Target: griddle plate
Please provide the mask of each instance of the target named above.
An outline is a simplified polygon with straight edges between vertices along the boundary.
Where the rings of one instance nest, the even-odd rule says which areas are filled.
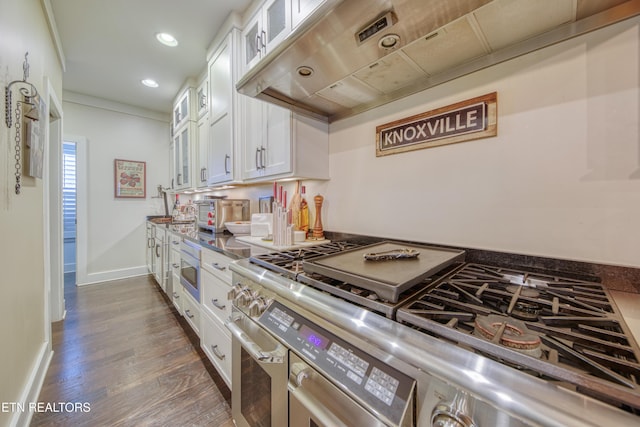
[[[318,273],[331,278],[344,281],[374,292],[381,298],[393,302],[397,302],[399,295],[404,291],[455,262],[464,261],[465,251],[409,244],[398,242],[385,241],[351,250],[319,257],[303,262],[303,268],[305,272]],[[421,253],[417,258],[376,261],[365,260],[364,254],[372,252],[381,252],[404,248],[415,249]]]

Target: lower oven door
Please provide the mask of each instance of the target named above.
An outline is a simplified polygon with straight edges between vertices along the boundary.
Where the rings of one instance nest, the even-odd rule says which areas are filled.
[[[290,362],[291,366],[288,385],[289,395],[289,427],[349,427],[353,426],[382,427],[387,426],[352,399],[294,354],[290,353]]]
[[[288,351],[266,331],[241,312],[234,308],[230,319],[226,325],[232,334],[232,416],[237,427],[279,427],[288,425],[287,379],[288,375]]]

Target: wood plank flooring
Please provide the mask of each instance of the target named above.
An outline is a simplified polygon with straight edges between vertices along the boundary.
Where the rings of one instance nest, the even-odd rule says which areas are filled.
[[[232,427],[229,390],[199,347],[198,339],[183,319],[178,316],[168,300],[150,276],[136,278],[80,287],[64,286],[67,312],[65,320],[53,324],[52,334],[54,354],[38,402],[60,402],[89,403],[90,412],[35,412],[30,426],[203,426]]]

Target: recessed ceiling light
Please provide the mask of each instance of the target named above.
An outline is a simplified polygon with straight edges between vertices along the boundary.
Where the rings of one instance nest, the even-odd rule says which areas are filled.
[[[140,82],[144,85],[151,88],[156,88],[159,86],[157,82],[155,80],[151,79],[144,79]]]
[[[166,33],[157,33],[156,36],[157,40],[161,43],[167,46],[174,47],[178,45],[178,41],[170,34]]]

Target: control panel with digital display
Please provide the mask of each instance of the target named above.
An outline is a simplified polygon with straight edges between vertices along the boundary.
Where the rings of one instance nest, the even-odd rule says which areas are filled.
[[[341,384],[344,390],[353,394],[393,421],[399,422],[410,399],[415,383],[413,379],[368,354],[281,304],[275,300],[260,317],[258,322],[279,337],[311,365],[324,375],[333,379],[336,384]]]

